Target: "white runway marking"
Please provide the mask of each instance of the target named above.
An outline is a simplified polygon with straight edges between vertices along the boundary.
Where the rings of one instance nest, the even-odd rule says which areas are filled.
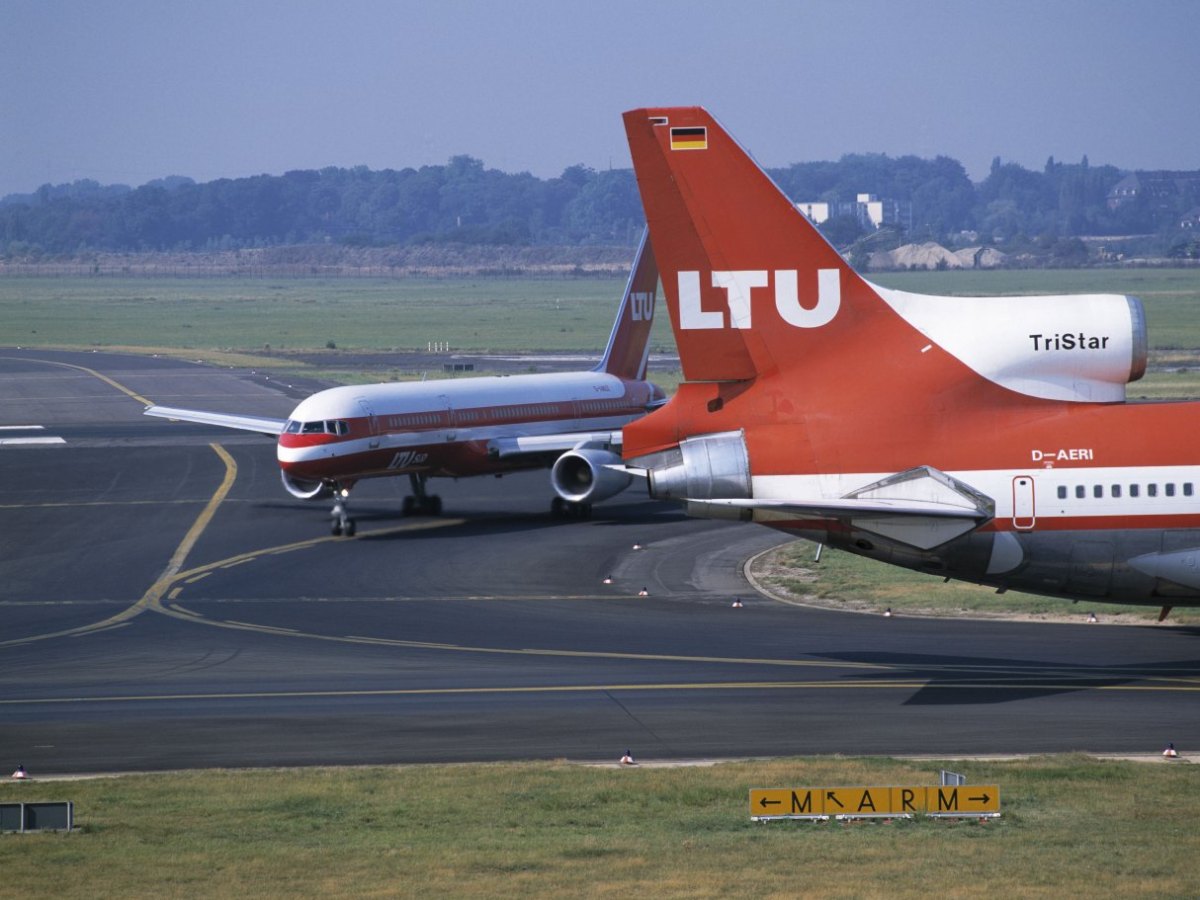
[[[67,442],[62,437],[0,437],[0,446],[40,446],[63,445]],[[45,430],[45,425],[7,425],[0,427],[0,432],[41,431]]]

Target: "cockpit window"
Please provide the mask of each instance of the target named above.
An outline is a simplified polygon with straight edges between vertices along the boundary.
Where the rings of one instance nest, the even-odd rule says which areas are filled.
[[[289,421],[285,427],[285,431],[292,434],[301,433],[308,435],[315,434],[327,434],[343,436],[349,435],[350,431],[348,420],[322,420],[309,422]]]

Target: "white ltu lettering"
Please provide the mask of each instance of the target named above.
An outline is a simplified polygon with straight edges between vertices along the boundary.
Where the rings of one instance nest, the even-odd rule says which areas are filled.
[[[748,329],[752,327],[751,297],[751,289],[757,287],[765,287],[769,284],[767,272],[762,270],[749,270],[728,272],[716,271],[712,272],[712,283],[714,287],[726,289],[727,301],[730,312],[731,327],[735,329]]]
[[[679,271],[677,278],[680,308],[680,328],[685,330],[720,329],[724,327],[724,317],[722,312],[716,310],[706,311],[701,308],[699,271]]]
[[[680,328],[688,330],[733,328],[746,330],[752,327],[752,290],[769,286],[769,273],[765,270],[712,271],[712,287],[725,290],[730,322],[727,327],[723,310],[703,310],[701,304],[700,273],[696,271],[678,271],[677,276],[680,307]],[[840,269],[823,269],[817,271],[817,296],[814,306],[805,306],[801,304],[797,270],[774,270],[775,307],[781,318],[790,325],[801,328],[815,328],[823,326],[833,320],[840,308]]]
[[[775,300],[777,311],[788,324],[802,328],[816,328],[828,324],[836,315],[840,307],[840,271],[836,269],[822,269],[817,272],[818,289],[816,305],[808,309],[800,304],[797,270],[775,270]]]

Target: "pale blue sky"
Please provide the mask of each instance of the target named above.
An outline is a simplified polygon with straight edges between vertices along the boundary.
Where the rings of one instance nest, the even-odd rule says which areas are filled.
[[[459,0],[420,2],[284,0],[0,0],[0,195],[81,178],[132,184],[174,174],[206,180],[329,166],[403,167],[445,163],[453,154],[472,154],[492,168],[551,177],[577,162],[599,169],[630,166],[619,113],[642,105],[705,105],[767,166],[837,157],[848,152],[953,156],[979,180],[996,154],[1039,170],[1048,156],[1135,168],[1200,168],[1200,2],[1196,0],[809,0],[802,2]]]

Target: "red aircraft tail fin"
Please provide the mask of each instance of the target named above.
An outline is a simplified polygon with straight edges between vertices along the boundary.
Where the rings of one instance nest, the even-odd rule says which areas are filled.
[[[844,351],[848,344],[884,346],[899,336],[918,341],[921,337],[880,299],[740,146],[704,108],[692,107],[634,110],[624,115],[633,161],[686,379],[690,381],[742,381],[797,366],[809,367]]]
[[[649,356],[649,338],[652,327],[659,273],[647,230],[643,235],[605,352],[596,370],[630,380],[644,380]]]

